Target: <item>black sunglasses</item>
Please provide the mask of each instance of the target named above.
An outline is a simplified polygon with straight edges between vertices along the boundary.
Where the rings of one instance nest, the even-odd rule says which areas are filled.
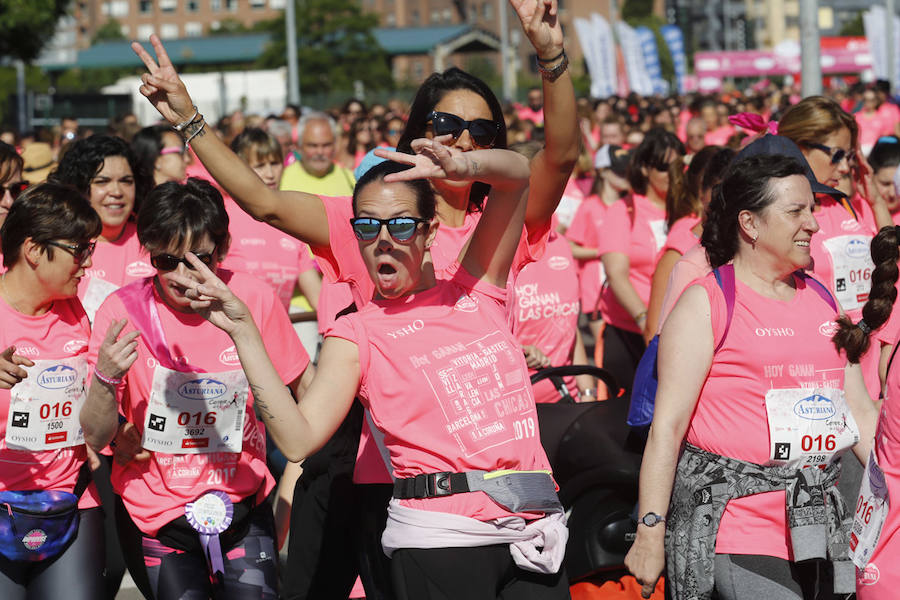
[[[82,264],[93,254],[96,247],[96,242],[87,242],[75,244],[68,244],[61,242],[51,240],[46,242],[47,245],[59,248],[71,254],[76,261],[80,264]]]
[[[462,135],[463,131],[468,130],[475,145],[485,148],[492,146],[495,142],[501,126],[495,121],[487,119],[476,119],[468,121],[449,113],[433,111],[425,118],[432,123],[432,129],[435,136],[450,135],[455,139]]]
[[[397,217],[389,219],[365,218],[356,218],[350,219],[351,226],[357,239],[363,241],[372,241],[380,234],[382,226],[386,226],[391,237],[398,242],[405,242],[412,238],[415,234],[419,224],[428,222],[428,220],[414,217]]]
[[[195,270],[193,266],[189,263],[187,259],[183,257],[177,257],[167,254],[153,255],[150,260],[153,267],[162,272],[167,272],[176,270],[179,264],[184,264],[189,270]],[[212,253],[194,253],[198,260],[209,268],[213,262],[214,252]]]
[[[807,143],[806,146],[823,151],[830,156],[832,166],[838,164],[846,158],[851,164],[855,156],[855,150],[846,150],[842,148],[833,148],[822,144],[814,143]]]
[[[5,185],[0,186],[0,198],[8,191],[14,201],[30,184],[26,181],[17,181],[15,182],[11,182]]]

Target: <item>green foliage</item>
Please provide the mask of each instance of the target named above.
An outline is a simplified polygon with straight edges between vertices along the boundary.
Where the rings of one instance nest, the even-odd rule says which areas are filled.
[[[121,24],[115,19],[111,18],[97,29],[92,39],[91,44],[95,44],[99,42],[123,40],[127,38],[121,32]]]
[[[45,44],[52,38],[58,20],[66,11],[70,0],[0,0],[0,58],[5,57],[17,58],[29,62],[36,58]]]
[[[249,27],[237,20],[232,18],[227,18],[220,21],[218,27],[214,29],[210,28],[207,34],[209,36],[217,36],[239,34],[249,33],[259,29],[258,25],[253,27]]]
[[[839,33],[840,36],[864,36],[865,34],[863,22],[863,11],[859,11],[856,17],[852,20],[844,23]]]
[[[17,88],[15,67],[0,67],[0,89],[5,92],[0,96],[0,124],[18,126],[16,122],[17,116],[15,112],[16,108],[15,97]],[[49,90],[51,83],[49,77],[39,67],[27,66],[25,70],[25,80],[27,92],[45,93]]]
[[[621,10],[621,19],[633,26],[632,20],[638,20],[653,16],[653,0],[624,0]]]
[[[135,69],[126,67],[113,68],[106,67],[88,69],[70,68],[60,73],[55,82],[56,91],[68,93],[98,93],[101,88],[113,84],[123,77],[135,74]]]
[[[465,63],[464,70],[485,82],[491,88],[497,90],[502,89],[502,76],[497,68],[496,63],[485,56],[479,55],[469,56]]]
[[[352,90],[355,81],[362,81],[366,89],[392,88],[393,82],[387,55],[374,38],[372,31],[378,24],[378,15],[363,13],[358,2],[351,0],[297,0],[296,21],[298,55],[301,89],[305,95],[338,90]],[[255,65],[260,68],[274,68],[286,65],[286,50],[284,16],[266,23],[264,29],[272,33],[273,39]]]

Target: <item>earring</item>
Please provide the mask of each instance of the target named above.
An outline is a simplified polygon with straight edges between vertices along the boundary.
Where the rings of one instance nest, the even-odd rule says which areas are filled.
[[[751,240],[751,244],[754,250],[758,239],[758,233],[755,233]]]

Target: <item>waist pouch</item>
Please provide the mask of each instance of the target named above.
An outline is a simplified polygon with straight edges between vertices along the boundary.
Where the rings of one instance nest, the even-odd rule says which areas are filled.
[[[39,561],[54,557],[63,551],[74,539],[78,531],[79,519],[78,504],[80,495],[56,490],[34,490],[30,491],[0,491],[0,554],[13,561]]]
[[[541,512],[548,513],[563,512],[552,477],[545,471],[469,471],[461,473],[441,472],[437,473],[421,474],[411,478],[395,480],[393,497],[399,499],[417,499],[437,497],[460,493],[481,491],[488,495],[493,501],[513,513],[528,512]]]
[[[161,527],[156,537],[162,544],[174,549],[189,552],[203,552],[198,533],[189,523],[186,516],[183,515]],[[246,536],[249,531],[251,521],[250,517],[254,510],[268,507],[265,503],[254,508],[256,494],[254,494],[234,505],[234,511],[232,523],[220,536],[220,543],[223,548],[230,548],[236,545]]]

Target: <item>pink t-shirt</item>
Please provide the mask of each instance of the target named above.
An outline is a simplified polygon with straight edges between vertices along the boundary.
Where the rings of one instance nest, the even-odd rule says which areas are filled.
[[[49,311],[39,316],[24,315],[0,299],[0,345],[4,349],[12,345],[16,345],[16,353],[37,363],[30,376],[12,389],[0,389],[0,463],[4,464],[0,472],[0,489],[18,491],[41,489],[72,492],[80,469],[87,456],[84,444],[37,451],[9,448],[6,441],[8,429],[12,392],[24,384],[40,384],[43,370],[59,370],[58,360],[78,358],[86,363],[87,345],[90,334],[90,325],[80,302],[75,298],[56,300]],[[92,483],[79,501],[79,508],[99,507],[99,501]],[[26,412],[18,418],[18,423],[39,417]],[[15,414],[11,427],[16,427]],[[37,361],[48,361],[44,365]]]
[[[326,282],[338,281],[349,285],[350,296],[341,298],[329,306],[340,306],[339,310],[347,306],[346,300],[352,300],[358,309],[368,304],[374,295],[374,286],[359,250],[359,244],[348,222],[353,216],[351,198],[322,198],[328,220],[330,247],[312,247]],[[436,272],[443,270],[456,261],[463,246],[469,238],[477,225],[481,213],[468,213],[461,228],[440,226],[430,250],[433,264]],[[390,483],[391,479],[367,421],[363,425],[354,478],[355,483]],[[524,230],[510,273],[511,278],[523,267],[542,253],[550,227],[549,221],[545,227],[527,236]],[[322,314],[323,319],[332,319],[332,314]]]
[[[900,511],[896,507],[896,499],[900,497],[900,408],[897,403],[900,398],[900,363],[896,356],[887,375],[885,398],[879,419],[875,442],[875,450],[879,465],[884,473],[891,506],[881,532],[879,541],[869,561],[865,573],[857,569],[857,597],[861,600],[884,600],[896,597],[896,592],[900,585],[900,571],[896,567],[900,549]],[[900,343],[896,338],[889,343]]]
[[[739,280],[736,281],[735,302],[731,325],[724,343],[714,357],[686,435],[687,442],[713,453],[764,465],[770,457],[769,436],[765,397],[768,389],[824,387],[842,389],[845,360],[836,353],[831,341],[831,333],[825,326],[837,317],[829,304],[803,281],[795,278],[797,290],[793,299],[785,302],[761,296]],[[725,509],[716,540],[716,553],[756,554],[792,560],[785,508],[785,492],[779,491],[762,493],[732,500]],[[699,282],[710,298],[712,330],[716,344],[721,340],[727,320],[724,294],[711,274]]]
[[[540,441],[534,400],[521,347],[507,328],[506,291],[475,279],[456,264],[446,271],[440,274],[436,286],[423,292],[393,300],[372,302],[358,312],[339,319],[327,336],[343,338],[358,344],[361,374],[359,393],[377,428],[383,432],[394,476],[399,478],[444,471],[551,470]],[[429,499],[400,501],[408,507],[463,515],[483,521],[505,517],[511,514],[479,491]]]
[[[859,131],[859,143],[865,153],[872,148],[875,144],[880,136],[892,134],[893,126],[885,121],[886,114],[877,111],[870,113],[861,110],[854,115]]]
[[[315,268],[308,246],[292,237],[265,223],[257,221],[241,209],[230,197],[225,197],[225,205],[229,218],[229,232],[232,238],[228,254],[220,265],[226,269],[247,273],[264,280],[272,286],[285,309],[289,308],[298,276],[302,272]]]
[[[885,102],[880,105],[877,112],[882,116],[883,122],[886,127],[884,135],[894,135],[897,123],[900,122],[900,108],[898,105],[891,102]]]
[[[693,229],[701,220],[700,216],[690,215],[679,219],[672,225],[668,232],[664,246],[663,251],[670,250],[674,250],[682,255],[699,243],[699,237],[693,233]]]
[[[115,491],[121,496],[130,516],[144,533],[152,536],[164,525],[184,514],[184,505],[210,490],[225,491],[234,503],[254,495],[260,503],[275,485],[266,465],[266,444],[263,424],[257,420],[253,408],[253,397],[249,394],[244,418],[242,449],[240,453],[176,454],[153,452],[150,460],[113,466],[112,481]],[[241,370],[240,363],[232,338],[197,314],[177,312],[169,307],[153,288],[152,297],[168,347],[179,371],[215,374]],[[264,283],[248,275],[219,270],[218,274],[248,307],[260,330],[269,355],[283,381],[288,384],[301,375],[309,360],[274,292]],[[159,362],[147,346],[152,343],[150,332],[142,332],[138,346],[138,358],[127,373],[125,385],[118,390],[119,411],[143,433],[147,416],[148,401]],[[120,294],[135,291],[130,287],[110,296],[97,313],[94,331],[90,341],[89,362],[93,365],[109,324],[113,320],[130,318],[121,335],[136,329]],[[142,286],[146,282],[140,281],[131,286]]]
[[[92,258],[92,266],[86,270],[78,288],[78,296],[82,303],[89,318],[93,318],[97,310],[108,295],[117,289],[129,283],[155,274],[156,270],[151,265],[149,256],[139,243],[135,223],[128,222],[121,237],[113,242],[98,242]]]
[[[663,246],[666,238],[665,209],[657,206],[644,196],[633,194],[633,204],[622,199],[614,204],[608,209],[598,241],[598,250],[601,256],[607,253],[616,252],[627,255],[629,259],[629,280],[645,305],[649,302],[652,276],[659,252]],[[601,293],[600,307],[604,320],[611,325],[631,332],[640,333],[640,329],[631,316],[620,304],[614,294],[611,286],[606,286]]]
[[[704,139],[705,145],[726,146],[731,136],[735,134],[736,130],[732,125],[724,125],[706,133]]]
[[[597,195],[590,195],[579,205],[572,223],[566,231],[566,238],[585,248],[597,248],[604,221],[608,208]],[[577,261],[580,292],[581,310],[588,314],[596,314],[599,308],[600,295],[605,279],[602,262],[599,258]]]
[[[661,308],[657,333],[661,331],[665,321],[685,289],[697,279],[706,276],[711,270],[704,248],[698,243],[691,248],[687,250],[675,264],[668,280],[662,308]]]
[[[555,232],[551,232],[544,255],[539,260],[524,267],[517,276],[510,295],[509,317],[512,331],[521,345],[534,345],[550,359],[552,367],[572,364],[572,354],[575,342],[579,309],[578,279],[573,269],[574,261],[567,241]],[[534,386],[534,395],[537,402],[555,402],[559,400],[559,394],[551,382],[545,378]],[[567,384],[574,397],[578,393],[573,378],[567,378]],[[537,370],[529,370],[532,375]]]

